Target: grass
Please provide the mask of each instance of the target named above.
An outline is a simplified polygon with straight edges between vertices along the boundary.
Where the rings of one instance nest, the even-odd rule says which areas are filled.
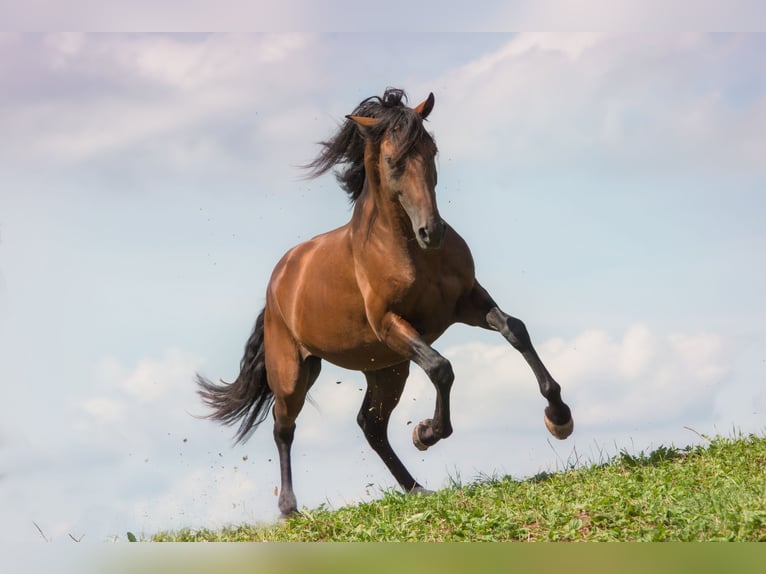
[[[395,491],[386,492],[380,500],[335,510],[320,507],[276,525],[231,527],[216,531],[202,529],[160,533],[151,538],[156,541],[577,541],[693,541],[697,540],[766,541],[766,437],[712,438],[706,446],[684,448],[662,447],[650,453],[632,455],[625,452],[607,463],[550,474],[546,473],[521,481],[507,477],[482,481],[463,487],[455,486],[428,496],[411,496]]]

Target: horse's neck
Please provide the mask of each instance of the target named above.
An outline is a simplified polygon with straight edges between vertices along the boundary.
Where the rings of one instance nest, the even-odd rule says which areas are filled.
[[[365,259],[371,255],[374,262],[382,257],[391,266],[399,267],[403,270],[417,264],[417,254],[412,251],[417,245],[410,222],[401,206],[383,197],[365,184],[365,189],[357,200],[350,224],[357,256],[361,256]],[[376,257],[371,252],[379,252]]]
[[[414,240],[414,235],[410,221],[403,208],[399,203],[392,201],[381,192],[370,187],[366,182],[363,192],[357,200],[357,204],[352,217],[356,221],[356,225],[359,230],[364,230],[368,233],[374,233],[387,242],[395,244],[406,244]]]

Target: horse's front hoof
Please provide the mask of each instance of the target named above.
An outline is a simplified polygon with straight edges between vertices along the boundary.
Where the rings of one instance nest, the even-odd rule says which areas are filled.
[[[573,430],[573,420],[570,416],[570,420],[562,425],[558,425],[554,423],[545,414],[544,420],[546,427],[553,436],[562,441],[572,434]]]
[[[426,444],[421,438],[421,431],[431,430],[431,419],[427,419],[420,422],[413,428],[412,439],[414,445],[418,450],[423,451],[427,450],[430,445]]]

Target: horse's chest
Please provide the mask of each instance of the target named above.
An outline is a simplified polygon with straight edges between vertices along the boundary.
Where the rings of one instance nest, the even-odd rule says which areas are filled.
[[[431,280],[412,288],[407,294],[404,299],[401,311],[401,315],[407,320],[422,334],[432,333],[438,336],[442,332],[453,322],[456,304],[462,293],[462,283],[455,277],[445,276],[435,280]]]

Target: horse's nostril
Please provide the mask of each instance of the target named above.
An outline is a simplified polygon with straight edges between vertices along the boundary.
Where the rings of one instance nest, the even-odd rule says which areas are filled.
[[[426,241],[428,241],[429,237],[429,233],[425,227],[421,227],[418,231],[418,234],[421,240]]]

